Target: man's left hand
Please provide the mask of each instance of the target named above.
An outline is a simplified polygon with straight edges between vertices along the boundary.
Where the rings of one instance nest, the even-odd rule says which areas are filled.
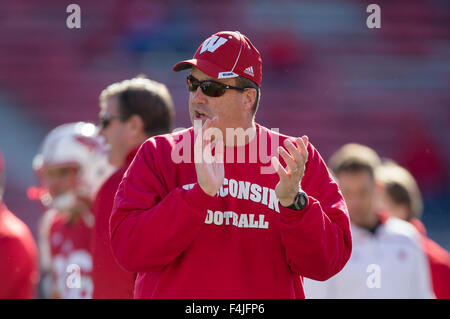
[[[300,184],[305,172],[305,166],[308,159],[307,145],[308,143],[308,138],[306,135],[296,139],[297,146],[288,139],[284,141],[285,150],[281,145],[278,149],[279,154],[284,160],[287,166],[283,167],[277,157],[272,157],[271,161],[272,165],[279,176],[280,180],[276,186],[275,191],[281,205],[285,207],[289,206],[294,203],[295,198],[300,189]]]

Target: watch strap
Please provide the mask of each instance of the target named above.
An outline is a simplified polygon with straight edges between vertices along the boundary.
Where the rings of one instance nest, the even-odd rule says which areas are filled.
[[[307,194],[303,191],[301,190],[296,196],[294,200],[294,203],[289,206],[286,207],[293,210],[300,210],[304,208],[308,205],[308,198]]]

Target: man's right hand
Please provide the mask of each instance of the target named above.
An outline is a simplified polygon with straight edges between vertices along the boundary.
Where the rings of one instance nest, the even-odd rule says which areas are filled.
[[[195,141],[194,146],[194,152],[195,166],[197,177],[197,182],[204,192],[211,196],[215,196],[218,192],[223,183],[224,177],[224,144],[222,135],[215,126],[217,123],[218,117],[211,119],[207,119],[203,125],[202,129],[194,134]],[[214,134],[215,130],[218,134]],[[212,153],[214,149],[215,154]]]

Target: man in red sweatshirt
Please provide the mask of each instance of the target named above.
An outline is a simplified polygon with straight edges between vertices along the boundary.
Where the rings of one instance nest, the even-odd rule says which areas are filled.
[[[94,287],[93,298],[116,299],[133,298],[135,273],[126,271],[119,266],[115,260],[111,251],[109,235],[109,221],[115,194],[124,173],[133,159],[140,145],[151,136],[169,132],[172,126],[174,114],[172,99],[166,86],[158,82],[142,77],[137,77],[132,79],[112,84],[103,90],[100,96],[100,104],[101,110],[100,115],[101,133],[110,147],[108,157],[110,163],[119,168],[102,186],[98,192],[93,205],[93,209],[95,217],[95,224],[93,240],[93,281]]]
[[[0,299],[26,299],[35,297],[35,289],[39,280],[38,254],[35,241],[27,225],[8,210],[2,199],[5,182],[3,159],[0,151],[0,279]]]
[[[430,269],[433,288],[436,298],[441,299],[450,299],[450,253],[431,239],[427,237],[425,228],[420,219],[423,209],[422,197],[416,181],[409,171],[393,162],[387,161],[376,170],[377,181],[382,185],[382,207],[389,211],[395,216],[404,220],[412,224],[419,232],[422,236],[422,246],[427,256]]]
[[[259,53],[248,38],[238,32],[223,31],[213,35],[203,42],[192,59],[175,64],[174,70],[192,69],[186,81],[189,92],[189,112],[194,127],[175,133],[150,138],[142,146],[125,174],[117,192],[110,223],[112,249],[118,261],[124,268],[138,273],[135,288],[135,298],[304,298],[303,276],[324,281],[339,272],[350,257],[352,245],[348,213],[343,197],[320,155],[306,137],[296,138],[286,136],[255,123],[254,118],[259,102],[262,73],[262,61]]]

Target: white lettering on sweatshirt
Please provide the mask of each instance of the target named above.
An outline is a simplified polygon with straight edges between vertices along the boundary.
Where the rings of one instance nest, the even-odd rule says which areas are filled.
[[[280,212],[279,207],[279,201],[276,195],[275,190],[267,187],[262,186],[246,181],[236,181],[238,180],[224,178],[223,184],[222,185],[218,192],[218,196],[223,197],[230,196],[237,199],[250,200],[256,203],[260,203],[265,206],[272,210],[276,211],[278,213]],[[182,188],[188,191],[194,187],[195,183],[183,185]],[[244,220],[242,223],[245,224]]]
[[[246,214],[244,213],[238,214],[232,211],[224,211],[226,212],[218,211],[213,211],[208,209],[207,214],[205,220],[205,224],[221,226],[223,225],[228,226],[233,226],[239,228],[244,228],[269,229],[269,222],[265,220],[265,215],[261,214],[257,215],[257,220],[255,214]]]

